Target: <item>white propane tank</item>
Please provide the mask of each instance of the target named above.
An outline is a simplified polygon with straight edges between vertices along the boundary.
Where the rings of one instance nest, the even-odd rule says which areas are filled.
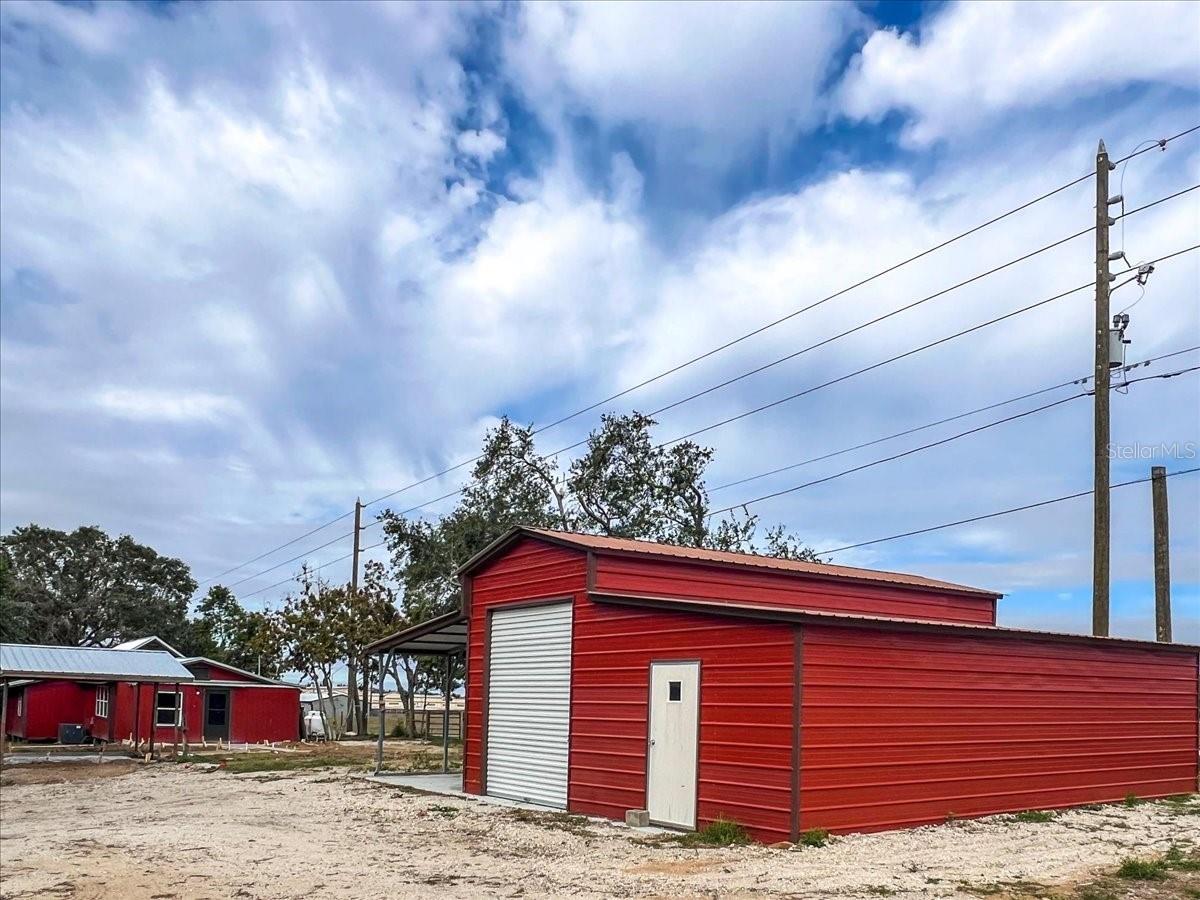
[[[324,718],[321,712],[317,710],[311,710],[305,716],[303,720],[304,726],[304,737],[308,740],[322,740],[327,737],[326,730],[324,726]]]

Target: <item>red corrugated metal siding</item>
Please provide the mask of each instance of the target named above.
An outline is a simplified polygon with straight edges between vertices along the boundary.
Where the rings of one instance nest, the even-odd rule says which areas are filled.
[[[995,600],[991,598],[863,583],[841,583],[767,571],[619,556],[597,555],[594,591],[642,596],[679,597],[781,606],[814,611],[831,611],[922,620],[995,625]]]
[[[1015,637],[1003,639],[806,626],[803,635],[800,827],[822,827],[837,831],[872,830],[941,821],[950,815],[967,816],[1118,800],[1130,793],[1146,797],[1192,792],[1197,788],[1197,654],[1115,646],[1091,646]]]
[[[519,540],[506,552],[476,572],[472,577],[467,657],[466,732],[464,743],[464,791],[482,793],[482,754],[485,653],[485,639],[487,631],[487,611],[497,605],[553,597],[573,597],[584,590],[586,582],[586,554],[533,540]]]
[[[230,691],[230,740],[235,742],[294,741],[299,739],[299,689],[247,685],[243,687],[220,687]],[[114,693],[115,713],[112,740],[128,740],[134,733],[136,694],[133,683],[120,683]],[[185,736],[190,743],[201,742],[203,734],[202,684],[189,684],[181,687],[184,698],[184,727],[180,732],[181,739]],[[140,737],[148,742],[153,721],[156,685],[143,684],[140,712]],[[174,728],[170,726],[155,726],[155,742],[171,743],[174,739]],[[163,685],[164,693],[173,690],[173,685]]]
[[[700,827],[723,815],[745,824],[758,840],[786,840],[790,834],[795,631],[791,626],[727,621],[708,616],[665,613],[602,606],[580,596],[575,604],[571,737],[568,806],[572,811],[622,819],[626,810],[645,807],[649,667],[651,660],[700,659],[700,718],[698,818]]]
[[[10,688],[8,695],[8,701],[5,719],[5,731],[8,736],[23,738],[25,734],[25,718],[24,687],[20,688]],[[22,712],[18,715],[18,704]]]
[[[230,688],[231,700],[230,740],[237,742],[256,743],[262,741],[294,741],[299,739],[299,719],[300,713],[299,690],[267,687]],[[197,713],[189,723],[190,740],[198,740],[202,731],[202,718],[200,712],[199,688],[192,688],[196,692]]]
[[[62,680],[35,682],[24,688],[22,733],[18,733],[10,726],[10,733],[28,740],[57,740],[59,723],[87,725],[93,714],[94,693],[91,685]]]

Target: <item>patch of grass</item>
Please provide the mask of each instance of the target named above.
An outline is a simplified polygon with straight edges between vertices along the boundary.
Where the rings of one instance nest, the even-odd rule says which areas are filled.
[[[1164,856],[1162,861],[1170,869],[1193,872],[1200,871],[1200,855],[1195,852],[1187,853],[1183,848],[1173,845]]]
[[[457,807],[439,804],[433,804],[426,811],[426,815],[436,815],[445,818],[453,818],[457,816],[460,811]]]
[[[1077,900],[1119,900],[1119,895],[1108,888],[1096,885],[1088,885],[1081,888],[1076,895]]]
[[[719,817],[704,828],[696,831],[672,835],[665,840],[687,847],[720,847],[745,845],[751,843],[749,835],[742,825],[731,819]]]
[[[587,834],[591,824],[586,817],[564,812],[542,811],[527,810],[518,808],[511,811],[512,817],[518,821],[556,829],[576,834]]]
[[[1133,858],[1127,858],[1121,864],[1116,874],[1122,878],[1132,880],[1160,880],[1166,877],[1167,865],[1164,860],[1148,860]]]
[[[897,893],[894,889],[886,885],[868,885],[863,889],[865,893],[877,896],[891,896]]]
[[[222,760],[222,767],[227,771],[234,774],[243,774],[265,772],[293,771],[338,766],[363,766],[361,759],[350,762],[341,757],[322,754],[261,754],[228,757]]]
[[[811,828],[800,834],[798,843],[802,846],[809,847],[824,847],[828,841],[830,836],[827,830],[819,828]]]
[[[1130,792],[1125,797],[1123,802],[1126,807],[1134,807],[1140,805],[1143,801],[1138,798],[1136,794]]]
[[[1023,823],[1044,823],[1052,821],[1056,815],[1055,811],[1039,810],[1027,810],[1018,813],[1013,816],[1015,821]]]
[[[1048,889],[1046,885],[1036,882],[1020,880],[1002,880],[1002,881],[979,884],[973,884],[966,882],[960,882],[960,888],[965,892],[985,896],[1006,895],[1012,897],[1040,897],[1045,896]]]

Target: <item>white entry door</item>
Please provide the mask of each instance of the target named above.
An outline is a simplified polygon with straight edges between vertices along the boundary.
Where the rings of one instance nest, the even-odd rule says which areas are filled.
[[[699,662],[652,662],[651,674],[647,802],[650,820],[655,823],[686,828],[696,828],[699,670]]]
[[[488,652],[486,767],[486,792],[490,795],[562,808],[567,806],[568,755],[571,669],[572,606],[569,602],[510,609],[499,608],[492,613]]]

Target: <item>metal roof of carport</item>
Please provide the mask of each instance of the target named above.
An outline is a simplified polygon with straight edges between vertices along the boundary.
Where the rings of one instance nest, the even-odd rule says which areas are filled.
[[[120,650],[112,648],[11,644],[0,644],[0,678],[7,680],[20,678],[77,680],[82,681],[112,680],[169,683],[194,681],[193,675],[174,656],[164,651]]]
[[[367,653],[372,654],[390,651],[396,653],[415,655],[447,655],[465,651],[467,636],[467,621],[461,610],[455,610],[413,626],[374,642],[365,648]]]

